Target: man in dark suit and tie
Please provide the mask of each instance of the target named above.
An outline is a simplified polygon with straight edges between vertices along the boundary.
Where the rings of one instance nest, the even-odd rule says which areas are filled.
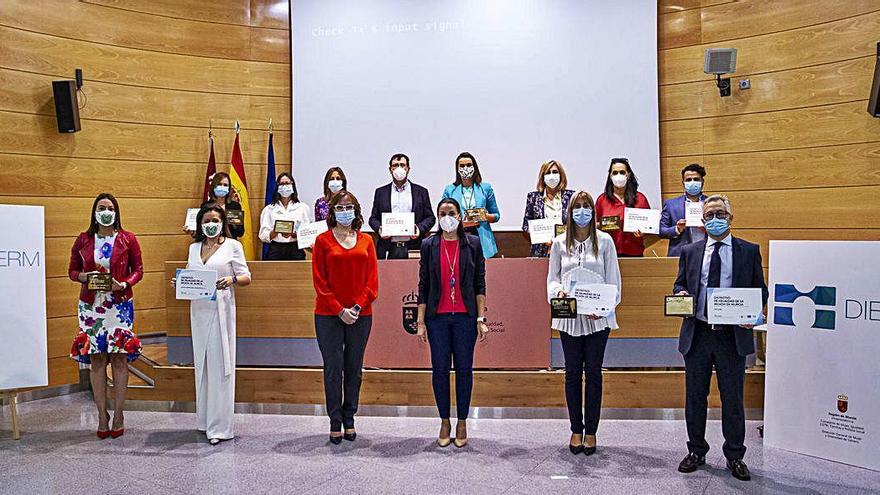
[[[425,237],[434,225],[436,220],[427,189],[409,181],[410,164],[408,156],[398,152],[392,156],[389,162],[389,170],[392,175],[392,183],[376,188],[369,224],[379,237],[377,241],[376,251],[378,259],[408,259],[408,251],[420,249],[421,240]],[[382,219],[382,213],[414,213],[416,230],[414,236],[398,237],[384,236],[381,231]]]
[[[761,288],[765,306],[769,294],[763,276],[762,261],[759,246],[732,236],[730,229],[733,217],[727,197],[716,195],[705,199],[703,209],[703,217],[708,239],[683,247],[679,260],[679,269],[673,292],[680,295],[688,294],[696,296],[695,317],[685,318],[681,327],[678,350],[683,354],[686,368],[686,418],[689,454],[680,463],[678,470],[684,473],[694,472],[705,460],[709,447],[705,437],[708,398],[713,365],[715,369],[722,405],[722,430],[725,441],[722,448],[727,461],[727,467],[736,478],[745,481],[751,478],[744,459],[745,418],[743,396],[746,356],[755,352],[753,325],[709,325],[707,321],[707,288]]]
[[[666,200],[663,206],[660,225],[660,237],[669,239],[668,257],[678,257],[684,247],[689,244],[701,241],[706,239],[705,231],[700,227],[686,227],[686,205],[690,202],[701,202],[706,199],[706,195],[702,193],[705,181],[706,169],[699,164],[693,163],[688,165],[681,171],[682,181],[686,194]]]

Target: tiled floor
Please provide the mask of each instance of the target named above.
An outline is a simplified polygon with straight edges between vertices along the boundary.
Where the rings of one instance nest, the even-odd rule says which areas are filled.
[[[880,493],[880,473],[763,447],[754,422],[749,422],[746,459],[754,478],[746,483],[733,479],[725,469],[720,449],[720,423],[711,421],[708,440],[714,445],[706,467],[691,475],[679,474],[675,468],[684,454],[685,427],[683,421],[603,420],[599,430],[600,449],[595,456],[572,455],[567,451],[568,429],[565,420],[480,419],[470,422],[470,445],[464,449],[435,447],[437,419],[365,417],[358,419],[359,440],[337,446],[328,444],[324,417],[244,414],[236,416],[236,439],[213,447],[195,429],[195,417],[192,413],[126,412],[126,434],[118,439],[96,440],[96,413],[87,393],[20,404],[22,440],[11,441],[8,412],[0,420],[0,493],[19,494],[46,493],[131,494],[196,493],[294,494],[347,493],[515,493],[600,493],[604,494],[745,493],[825,494]]]

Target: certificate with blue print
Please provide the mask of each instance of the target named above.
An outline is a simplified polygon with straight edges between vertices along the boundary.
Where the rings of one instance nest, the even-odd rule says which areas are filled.
[[[708,323],[714,325],[755,325],[763,323],[763,311],[762,290],[758,288],[707,288],[707,311]]]
[[[217,271],[213,270],[178,269],[176,272],[176,299],[181,300],[211,300],[216,293]]]

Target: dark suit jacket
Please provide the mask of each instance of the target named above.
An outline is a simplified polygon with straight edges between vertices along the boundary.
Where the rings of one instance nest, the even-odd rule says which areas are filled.
[[[412,250],[419,249],[421,240],[425,238],[435,224],[436,220],[430,200],[428,190],[421,186],[410,182],[412,197],[412,206],[416,224],[419,230],[419,238],[408,242],[408,249]],[[388,213],[392,212],[391,201],[391,183],[376,189],[374,197],[371,215],[369,219],[369,225],[377,234],[381,225],[381,216],[383,212]],[[391,242],[377,237],[377,247],[389,248]]]
[[[464,238],[459,238],[460,254],[460,280],[456,281],[459,286],[464,303],[470,316],[477,316],[476,301],[476,295],[486,295],[485,268],[485,261],[480,240],[477,236],[466,234]],[[426,304],[426,317],[435,317],[439,303],[442,283],[449,283],[448,280],[441,281],[441,269],[440,264],[443,260],[440,253],[441,235],[434,235],[422,241],[421,248],[418,304]]]
[[[660,237],[669,239],[668,252],[667,256],[672,257],[678,257],[683,247],[693,242],[691,239],[691,229],[687,228],[680,234],[677,233],[676,225],[678,221],[685,218],[685,206],[687,199],[687,195],[682,195],[677,197],[666,200],[663,206],[660,225]],[[701,201],[705,200],[707,196],[701,193]]]
[[[765,306],[768,298],[768,291],[764,280],[761,255],[759,246],[735,237],[732,240],[732,288],[761,288]],[[707,240],[683,246],[679,261],[679,269],[677,278],[674,285],[674,293],[685,291],[698,298],[700,290],[705,289],[700,287],[701,271]],[[732,326],[734,332],[738,355],[746,356],[755,352],[754,338],[753,331],[737,326]],[[679,342],[679,350],[684,356],[689,351],[692,343],[696,318],[692,317],[684,319],[681,326]]]

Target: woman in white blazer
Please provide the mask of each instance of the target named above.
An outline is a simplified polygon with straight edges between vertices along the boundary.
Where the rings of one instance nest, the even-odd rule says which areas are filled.
[[[236,325],[235,286],[246,286],[251,282],[241,243],[229,237],[224,209],[213,205],[202,207],[197,217],[198,228],[195,234],[195,242],[190,246],[187,269],[217,270],[217,291],[213,299],[191,301],[191,328],[195,370],[197,429],[204,432],[212,445],[233,438],[233,422],[235,387],[235,361]],[[173,286],[177,280],[172,279]]]

